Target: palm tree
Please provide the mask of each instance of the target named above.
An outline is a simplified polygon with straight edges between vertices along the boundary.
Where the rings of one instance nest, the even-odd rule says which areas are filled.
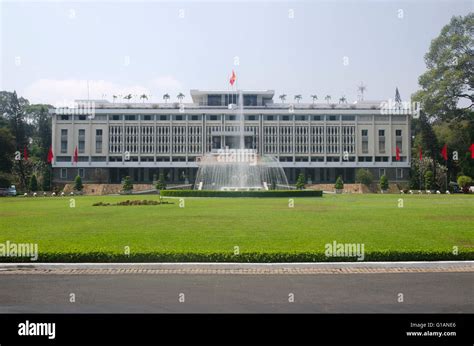
[[[330,99],[331,101],[331,96],[330,95],[326,95],[325,98],[325,99],[329,105],[329,103]]]
[[[129,94],[123,97],[123,98],[129,101],[129,103],[132,97],[132,94]]]
[[[312,101],[313,99],[313,105],[315,102],[318,98],[316,94],[312,95],[311,94]]]
[[[345,97],[346,96],[342,96],[339,100],[340,105],[342,103],[347,103],[347,101]]]
[[[113,104],[117,98],[117,95],[113,95]]]
[[[141,96],[140,94],[140,99],[144,100],[143,101],[142,100],[143,104],[145,99],[148,100],[148,96],[146,94],[142,94]]]
[[[169,99],[170,99],[170,95],[166,93],[166,94],[163,95],[163,101],[164,99],[166,104]]]
[[[302,98],[302,95],[298,94],[299,95],[295,95],[294,98],[297,102],[298,104]]]
[[[182,102],[182,101],[185,96],[184,94],[180,92],[177,96],[178,99],[181,104]]]
[[[279,97],[283,104],[285,102],[287,95],[285,94],[280,95]]]

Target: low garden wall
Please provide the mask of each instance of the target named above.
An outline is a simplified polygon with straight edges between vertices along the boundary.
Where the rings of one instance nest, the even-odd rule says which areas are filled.
[[[314,190],[281,190],[259,191],[227,191],[205,190],[163,190],[159,192],[161,196],[172,197],[254,197],[265,198],[284,197],[288,198],[297,197],[322,197],[322,191]]]

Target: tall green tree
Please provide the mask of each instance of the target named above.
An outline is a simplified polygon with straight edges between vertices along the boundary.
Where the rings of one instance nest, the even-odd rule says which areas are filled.
[[[439,36],[432,41],[429,50],[425,56],[427,71],[419,77],[419,83],[422,89],[413,96],[413,100],[421,102],[423,108],[428,116],[445,120],[450,120],[463,118],[467,119],[473,116],[474,94],[474,13],[470,13],[464,17],[460,16],[454,16],[448,25],[444,26]]]

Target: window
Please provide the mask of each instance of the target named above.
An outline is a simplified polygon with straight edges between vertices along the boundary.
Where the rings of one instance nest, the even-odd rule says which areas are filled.
[[[85,174],[84,169],[85,168],[79,168],[78,171],[78,175],[82,178],[84,178],[84,172]]]
[[[225,104],[226,106],[230,104],[237,104],[237,94],[226,94],[225,97]]]
[[[274,119],[274,116],[272,115],[268,115],[267,117],[266,115],[266,120],[271,121],[275,120]]]
[[[402,136],[402,130],[398,129],[396,131],[396,136]]]
[[[361,130],[362,140],[362,153],[367,154],[368,152],[368,131],[367,129],[363,129]]]
[[[316,121],[321,121],[321,119],[322,121],[321,116],[313,116],[313,120]]]
[[[61,153],[67,153],[68,141],[68,130],[66,129],[61,129]]]
[[[120,120],[120,115],[112,115],[111,120],[117,121]]]
[[[257,106],[257,95],[244,95],[244,106]]]
[[[101,129],[96,129],[96,153],[102,153],[102,138],[103,130]]]
[[[85,149],[85,130],[83,129],[79,129],[78,134],[79,132],[78,139],[78,149],[79,153],[84,153]]]
[[[403,179],[403,169],[398,168],[397,167],[396,172],[397,179]]]
[[[289,121],[290,119],[290,117],[285,115],[286,116],[282,116],[282,120],[285,121]]]
[[[136,120],[136,116],[134,115],[125,115],[125,120],[128,121],[134,121]]]
[[[380,129],[378,130],[379,138],[379,151],[380,153],[384,153],[385,151],[385,131],[384,129]]]
[[[192,115],[191,118],[192,121],[198,121],[199,120],[199,116],[195,115]]]
[[[67,179],[67,168],[61,168],[60,173],[60,178],[63,179]]]
[[[79,115],[78,118],[78,120],[82,121],[86,120],[86,115]]]
[[[329,116],[329,121],[335,121],[339,120],[339,116],[338,116],[333,115]]]
[[[385,168],[380,168],[379,171],[379,177],[383,177],[381,176],[386,175]]]
[[[217,121],[218,120],[218,116],[216,115],[211,115],[210,118],[211,121]]]
[[[246,117],[246,120],[252,121],[256,120],[256,116],[254,115],[250,115]]]
[[[181,115],[176,115],[175,118],[176,121],[182,121],[183,120],[183,116]]]
[[[69,121],[69,115],[63,115],[65,114],[61,115],[61,120],[67,121],[68,119]]]
[[[152,120],[152,116],[150,115],[144,115],[143,118],[144,121],[151,121]]]
[[[160,115],[160,119],[159,117],[160,121],[164,121],[168,120],[166,115]]]
[[[221,106],[222,104],[222,96],[220,95],[208,95],[208,105],[211,106]]]
[[[306,120],[306,116],[304,115],[298,115],[294,118],[297,118],[294,120],[300,121],[304,121]]]
[[[402,130],[397,129],[395,132],[396,136],[396,147],[398,147],[401,154],[403,151],[403,147],[402,134]]]
[[[355,116],[342,116],[342,120],[345,121],[355,121]]]

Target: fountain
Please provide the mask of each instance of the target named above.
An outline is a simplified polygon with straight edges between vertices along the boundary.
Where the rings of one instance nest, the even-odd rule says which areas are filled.
[[[268,155],[260,155],[253,149],[245,149],[244,126],[243,101],[242,91],[239,91],[239,109],[237,118],[239,122],[238,145],[238,149],[220,149],[216,152],[206,153],[200,160],[194,188],[198,190],[244,191],[256,191],[273,189],[284,190],[290,189],[286,175],[279,161],[275,157]]]

